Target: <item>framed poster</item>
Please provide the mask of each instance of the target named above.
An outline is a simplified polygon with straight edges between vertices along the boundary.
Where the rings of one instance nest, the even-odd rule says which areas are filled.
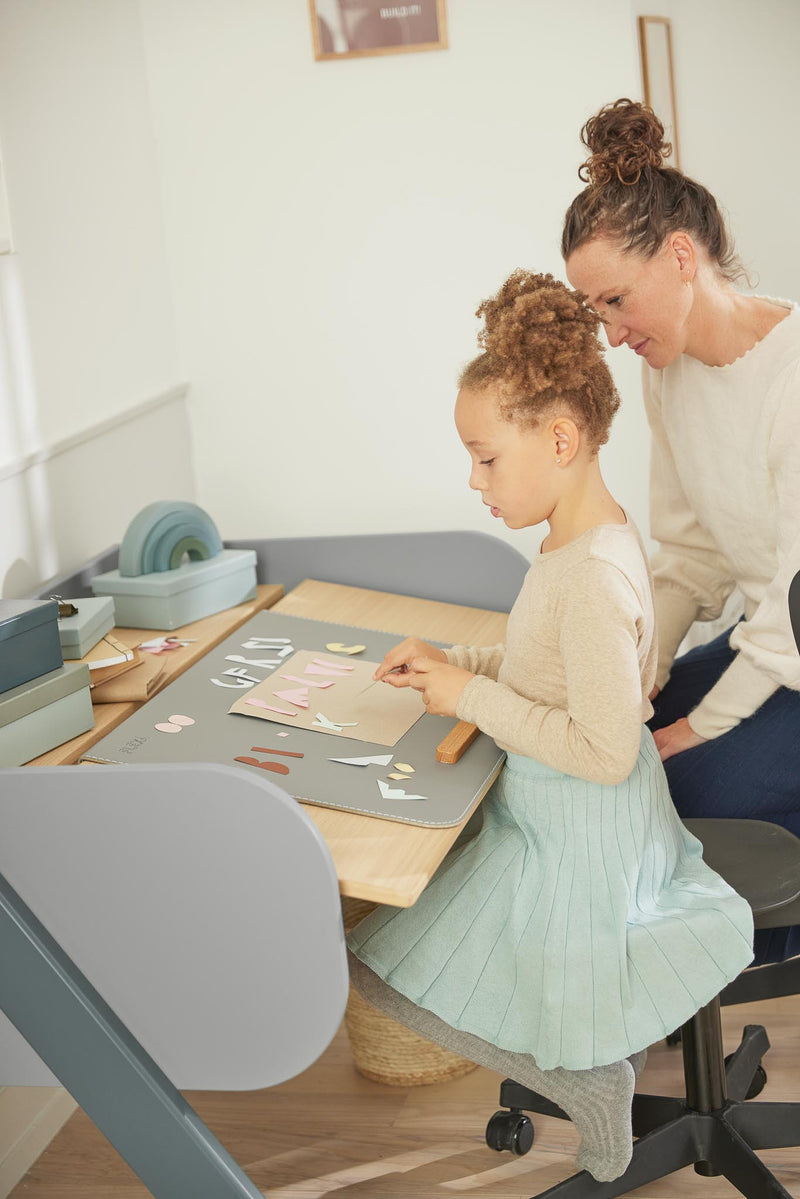
[[[672,152],[664,164],[679,169],[678,135],[670,19],[653,16],[638,16],[639,43],[642,69],[644,102],[651,106],[664,125],[666,139],[672,143]]]
[[[325,60],[447,48],[445,0],[418,0],[406,3],[393,3],[388,0],[309,0],[315,60]]]

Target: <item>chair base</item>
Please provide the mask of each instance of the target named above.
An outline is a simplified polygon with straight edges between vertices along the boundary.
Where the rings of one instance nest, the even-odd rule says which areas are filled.
[[[800,1145],[800,1102],[754,1103],[745,1098],[760,1089],[761,1058],[770,1046],[765,1031],[761,1025],[746,1026],[740,1046],[725,1062],[726,1099],[719,1107],[704,1112],[690,1106],[685,1099],[636,1094],[633,1101],[632,1120],[635,1142],[631,1162],[623,1175],[611,1182],[597,1182],[586,1170],[544,1191],[536,1199],[611,1199],[690,1165],[703,1176],[724,1175],[747,1199],[791,1199],[790,1194],[756,1155],[755,1150]],[[528,1111],[568,1119],[567,1115],[553,1103],[508,1078],[501,1085],[500,1103],[516,1112]]]

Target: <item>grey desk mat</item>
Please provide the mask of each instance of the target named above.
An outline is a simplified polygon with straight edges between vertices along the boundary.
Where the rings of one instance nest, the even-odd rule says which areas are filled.
[[[229,706],[246,691],[226,671],[238,668],[259,681],[280,667],[243,666],[241,659],[270,658],[269,650],[246,648],[246,643],[256,638],[290,638],[292,648],[324,651],[328,642],[366,645],[360,659],[379,661],[403,636],[263,611],[254,616],[85,753],[80,761],[123,764],[210,761],[236,765],[248,771],[261,768],[234,761],[239,755],[281,762],[289,767],[289,775],[269,773],[269,777],[297,799],[320,805],[422,826],[446,827],[460,823],[476,805],[500,770],[505,756],[492,739],[481,733],[456,765],[444,765],[435,760],[436,747],[457,722],[451,718],[424,714],[393,748],[317,731],[292,729],[288,738],[276,737],[289,729],[284,725],[227,711]],[[392,753],[390,765],[351,766],[330,761],[333,757],[362,757]],[[384,800],[376,782],[379,778],[406,792],[426,796],[424,800]],[[177,733],[160,733],[154,726],[177,714],[191,717],[196,722]],[[386,780],[394,762],[411,763],[416,772],[405,782]],[[254,745],[304,754],[301,759],[253,752]],[[221,687],[210,681],[215,678],[234,685]]]

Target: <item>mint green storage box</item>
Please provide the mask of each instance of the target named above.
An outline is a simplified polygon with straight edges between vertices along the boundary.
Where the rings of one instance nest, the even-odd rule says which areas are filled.
[[[74,616],[58,618],[58,631],[64,660],[81,658],[103,638],[115,625],[115,614],[114,601],[110,596],[88,598],[85,597],[72,601],[79,611]]]
[[[256,595],[256,550],[223,550],[208,560],[186,562],[174,569],[139,575],[121,576],[117,569],[97,576],[90,582],[95,595],[113,595],[117,626],[159,630],[172,630],[251,599]]]
[[[0,600],[0,694],[61,667],[63,661],[57,622],[57,601],[51,601],[23,600]]]
[[[69,663],[43,676],[0,695],[0,766],[20,766],[95,726],[90,693],[90,671],[85,663]]]

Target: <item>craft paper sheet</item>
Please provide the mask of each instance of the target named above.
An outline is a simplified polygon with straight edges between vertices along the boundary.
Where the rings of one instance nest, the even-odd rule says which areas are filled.
[[[270,676],[232,704],[228,711],[296,728],[313,729],[331,736],[345,736],[351,739],[393,747],[425,712],[422,696],[411,688],[396,688],[372,678],[379,663],[370,661],[334,659],[329,653],[313,651],[298,651]],[[340,734],[316,719],[321,712],[327,721],[342,728]]]

